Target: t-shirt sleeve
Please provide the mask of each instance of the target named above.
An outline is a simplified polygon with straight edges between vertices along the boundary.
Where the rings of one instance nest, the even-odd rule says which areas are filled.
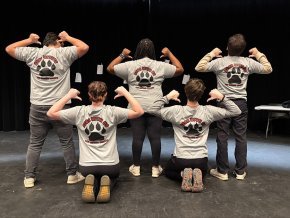
[[[124,123],[127,121],[128,117],[129,109],[125,108],[118,107],[116,106],[112,106],[112,117],[114,117],[114,122],[115,124]]]
[[[128,68],[126,63],[121,63],[116,65],[115,64],[114,69],[115,75],[123,79],[124,80],[128,80],[128,75],[129,73]]]
[[[22,61],[28,63],[35,60],[34,59],[34,58],[37,53],[37,50],[40,48],[32,47],[17,47],[15,51],[16,58],[17,60]]]
[[[80,109],[81,111],[81,106],[75,106],[77,107],[68,108],[70,109],[65,109],[60,111],[60,119],[65,123],[69,124],[76,125],[77,120],[77,116],[78,116]]]
[[[174,75],[176,71],[176,66],[173,65],[168,63],[163,63],[164,67],[163,65],[164,69],[164,78],[172,78]]]

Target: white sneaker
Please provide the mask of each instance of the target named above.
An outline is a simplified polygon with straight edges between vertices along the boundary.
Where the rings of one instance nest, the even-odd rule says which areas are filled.
[[[161,166],[159,165],[158,167],[154,167],[153,165],[152,170],[152,177],[156,178],[159,177],[159,176],[162,172],[163,170]]]
[[[246,176],[246,172],[245,172],[242,174],[237,174],[235,171],[234,174],[237,180],[244,180]]]
[[[211,175],[219,179],[224,181],[228,180],[228,174],[227,173],[225,174],[219,173],[217,169],[211,169],[210,172]]]
[[[140,176],[140,166],[131,165],[129,168],[129,173],[130,171],[132,175],[136,176]]]
[[[25,188],[29,188],[34,187],[34,184],[36,180],[35,178],[26,178],[25,176],[24,180],[24,184]]]
[[[67,180],[67,184],[74,184],[81,181],[85,179],[84,175],[83,177],[82,174],[80,172],[76,172],[76,174],[74,175],[69,175]]]

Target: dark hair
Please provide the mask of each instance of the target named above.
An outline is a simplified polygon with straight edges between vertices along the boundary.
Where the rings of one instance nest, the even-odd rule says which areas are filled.
[[[88,85],[88,89],[89,97],[90,101],[97,102],[103,101],[105,96],[106,96],[107,92],[107,87],[105,83],[101,81],[93,81]]]
[[[156,60],[156,58],[154,44],[149,38],[144,38],[146,39],[142,39],[137,45],[134,57],[135,61],[136,60],[146,57],[150,58],[151,59]]]
[[[241,34],[236,34],[230,37],[229,37],[227,46],[228,48],[228,54],[231,56],[240,56],[243,52],[246,46],[246,42],[245,37]]]
[[[53,32],[48,32],[45,37],[43,41],[43,44],[44,46],[55,45],[57,44],[57,40],[59,40],[59,38],[57,34]]]
[[[184,88],[185,93],[188,100],[191,101],[199,101],[203,94],[206,88],[203,81],[201,79],[195,78],[191,78],[186,84]]]

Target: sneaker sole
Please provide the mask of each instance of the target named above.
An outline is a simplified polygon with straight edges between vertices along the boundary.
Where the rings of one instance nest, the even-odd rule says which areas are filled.
[[[89,175],[85,178],[85,182],[82,193],[82,200],[89,203],[95,202],[94,185],[94,179],[95,179],[93,175]]]
[[[104,203],[110,201],[110,180],[109,176],[102,176],[101,179],[100,184],[100,188],[99,192],[97,196],[97,202],[100,203]]]
[[[202,192],[203,190],[203,188],[202,173],[200,169],[194,169],[193,172],[194,183],[193,185],[192,192],[199,193],[197,192]]]
[[[191,168],[185,168],[183,171],[183,177],[181,187],[181,191],[187,192],[191,191],[192,187],[192,179],[193,173]]]

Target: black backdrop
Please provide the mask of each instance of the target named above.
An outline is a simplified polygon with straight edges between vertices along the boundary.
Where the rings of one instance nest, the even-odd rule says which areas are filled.
[[[160,0],[49,0],[43,1],[35,0],[19,1],[11,0],[1,7],[1,36],[0,83],[1,88],[0,99],[0,130],[4,131],[19,130],[25,130],[29,128],[28,121],[30,82],[29,69],[25,64],[10,57],[5,52],[5,46],[11,43],[28,37],[30,33],[37,33],[42,39],[48,31],[59,32],[63,30],[89,44],[90,48],[88,53],[71,66],[72,87],[78,88],[82,93],[83,103],[88,104],[87,94],[87,85],[93,80],[101,80],[107,82],[109,89],[109,95],[106,104],[115,104],[121,106],[126,106],[126,102],[122,99],[113,100],[114,90],[118,85],[123,85],[123,81],[115,76],[108,74],[105,70],[110,61],[126,47],[134,53],[136,45],[141,38],[148,37],[154,41],[158,57],[161,53],[161,49],[165,46],[169,47],[182,63],[185,69],[185,74],[204,79],[208,91],[216,86],[216,80],[213,73],[200,74],[195,72],[194,68],[201,57],[215,47],[221,48],[225,55],[227,38],[234,33],[243,33],[248,41],[247,50],[254,47],[265,53],[273,66],[273,73],[269,75],[251,75],[248,82],[249,129],[256,130],[264,130],[266,122],[266,113],[253,110],[256,105],[272,103],[279,103],[290,99],[289,83],[290,75],[288,71],[290,58],[289,52],[290,48],[290,5],[287,0]],[[165,94],[173,88],[183,93],[182,76],[176,78],[168,79],[164,82],[163,89]],[[96,75],[97,64],[104,64],[104,75]],[[279,123],[281,129],[286,131],[290,129],[288,121]],[[74,83],[76,72],[80,72],[82,76],[82,83]],[[205,103],[206,95],[201,103]],[[182,96],[183,104],[186,100]],[[73,102],[74,106],[80,102]],[[246,51],[244,55],[248,55]]]

